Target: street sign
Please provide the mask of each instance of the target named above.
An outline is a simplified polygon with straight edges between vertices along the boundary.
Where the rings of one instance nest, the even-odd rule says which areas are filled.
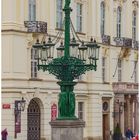
[[[2,107],[4,109],[10,109],[11,107],[11,105],[9,104],[3,104]]]

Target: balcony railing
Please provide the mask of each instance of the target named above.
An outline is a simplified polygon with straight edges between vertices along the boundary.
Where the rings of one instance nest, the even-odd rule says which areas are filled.
[[[116,37],[115,36],[114,41],[115,41],[117,46],[119,46],[131,48],[132,46],[132,39],[130,38],[120,37],[122,38]]]
[[[134,49],[138,49],[139,47],[139,42],[134,40],[133,41],[133,47]]]
[[[134,83],[124,82],[114,82],[112,86],[113,86],[113,91],[116,93],[138,93],[139,86],[138,83]]]
[[[34,33],[47,33],[47,22],[39,21],[24,21],[25,28],[26,26],[27,28],[27,32]]]
[[[108,45],[110,45],[110,36],[108,35],[102,35],[102,43]]]

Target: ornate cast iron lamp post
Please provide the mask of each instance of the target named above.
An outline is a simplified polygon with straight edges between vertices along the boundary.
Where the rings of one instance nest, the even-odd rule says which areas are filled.
[[[58,80],[60,80],[61,81],[57,82],[60,86],[61,92],[59,95],[59,100],[58,104],[59,114],[57,119],[62,120],[70,120],[77,119],[75,115],[75,95],[73,91],[74,87],[77,84],[74,80],[87,71],[91,70],[95,70],[96,71],[97,66],[96,62],[99,58],[99,47],[96,43],[96,41],[91,38],[90,42],[85,44],[83,41],[81,47],[76,41],[74,37],[70,43],[70,12],[72,11],[70,7],[70,0],[65,0],[65,6],[63,10],[65,13],[65,33],[64,46],[62,41],[60,47],[57,48],[57,58],[53,58],[55,44],[53,44],[51,38],[49,37],[48,43],[44,42],[40,45],[39,40],[37,40],[36,44],[32,46],[37,50],[36,58],[38,61],[38,70],[49,71],[49,73],[55,75]]]

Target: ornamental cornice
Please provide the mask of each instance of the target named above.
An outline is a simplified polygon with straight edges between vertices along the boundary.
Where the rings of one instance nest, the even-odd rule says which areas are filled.
[[[124,82],[115,82],[112,84],[113,90],[115,93],[133,93],[131,94],[135,93],[138,93],[138,89],[139,87],[138,83],[134,83]]]
[[[124,3],[128,0],[114,0],[115,2]]]
[[[75,3],[79,3],[84,4],[82,3],[87,3],[87,0],[74,0]]]

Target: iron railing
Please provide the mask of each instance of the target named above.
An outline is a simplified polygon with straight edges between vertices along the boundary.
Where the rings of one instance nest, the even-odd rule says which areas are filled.
[[[110,36],[108,35],[102,35],[102,43],[106,45],[110,45]]]
[[[131,38],[121,37],[115,37],[114,40],[116,42],[116,46],[119,46],[131,48],[132,46],[132,39]]]
[[[27,32],[34,33],[47,33],[47,22],[41,21],[24,21],[24,24],[27,29]]]

